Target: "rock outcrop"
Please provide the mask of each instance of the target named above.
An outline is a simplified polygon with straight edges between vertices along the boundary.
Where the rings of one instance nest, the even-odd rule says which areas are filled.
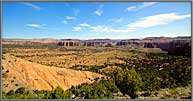
[[[24,86],[34,90],[51,90],[57,87],[58,86],[60,86],[65,90],[69,89],[72,85],[79,85],[82,83],[89,83],[93,82],[93,79],[96,78],[104,77],[104,76],[99,74],[86,71],[79,71],[70,69],[53,67],[46,66],[35,63],[30,62],[10,55],[5,54],[3,57],[2,63],[3,69],[2,73],[6,74],[7,75],[2,78],[3,80],[3,90],[6,91],[13,90],[19,87],[20,86]]]

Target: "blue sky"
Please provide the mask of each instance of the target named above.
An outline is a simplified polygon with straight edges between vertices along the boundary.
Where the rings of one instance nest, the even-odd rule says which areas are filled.
[[[185,36],[191,36],[191,2],[3,2],[2,13],[2,34],[3,38],[21,38],[25,39],[44,38],[50,38],[65,39],[69,38],[76,39],[95,39],[99,38],[104,39],[104,38],[117,39],[125,39],[136,38],[153,37],[164,36],[168,37]]]

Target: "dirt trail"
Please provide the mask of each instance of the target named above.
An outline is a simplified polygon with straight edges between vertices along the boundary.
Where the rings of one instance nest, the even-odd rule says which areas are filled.
[[[63,68],[53,67],[45,66],[40,64],[34,63],[6,54],[5,53],[4,58],[2,61],[3,68],[4,68],[2,73],[6,73],[7,76],[3,78],[3,88],[5,91],[18,88],[17,86],[16,88],[16,83],[20,85],[18,86],[26,86],[34,90],[51,90],[57,87],[58,86],[60,86],[65,90],[69,88],[73,85],[78,85],[82,83],[89,83],[93,82],[91,80],[98,77],[103,77],[102,75],[86,71],[80,71]],[[5,72],[8,71],[10,72]]]

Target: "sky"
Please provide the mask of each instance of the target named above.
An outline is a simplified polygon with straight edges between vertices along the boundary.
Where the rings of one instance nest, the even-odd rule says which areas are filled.
[[[191,36],[191,2],[2,2],[2,37],[5,38],[35,39],[43,38],[66,39],[125,39],[152,37],[156,37],[163,36],[167,37],[186,36]]]

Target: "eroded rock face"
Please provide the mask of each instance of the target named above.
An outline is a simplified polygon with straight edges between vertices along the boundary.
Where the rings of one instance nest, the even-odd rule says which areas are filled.
[[[79,85],[82,83],[91,83],[94,78],[101,77],[105,77],[102,75],[86,71],[80,71],[63,68],[51,67],[42,65],[35,63],[30,62],[22,59],[17,58],[13,56],[5,54],[4,57],[2,64],[4,68],[5,71],[2,72],[10,71],[9,72],[6,78],[3,78],[3,88],[5,91],[14,90],[17,88],[15,84],[17,84],[20,86],[25,86],[31,89],[36,90],[51,90],[57,87],[58,86],[60,86],[65,90],[69,89],[72,85],[77,86],[75,85]],[[14,78],[14,82],[11,82],[13,78]]]
[[[144,48],[158,48],[158,43],[144,43]]]
[[[159,37],[157,38],[147,38],[143,39],[146,40],[146,43],[144,43],[144,47],[147,48],[159,48],[163,50],[163,51],[167,51],[169,53],[167,54],[176,55],[187,56],[191,56],[191,37],[183,37],[169,38],[165,38]]]
[[[175,55],[190,56],[191,56],[191,41],[185,41],[187,40],[183,41],[185,40],[175,40],[177,41],[173,41],[168,43],[162,43],[158,44],[158,47],[162,49],[163,51],[167,51],[169,53],[167,54]]]
[[[191,41],[183,40],[174,40],[174,41],[162,43],[146,43],[144,44],[144,48],[159,48],[163,50],[163,51],[167,51],[168,53],[168,54],[172,55],[191,56]]]

